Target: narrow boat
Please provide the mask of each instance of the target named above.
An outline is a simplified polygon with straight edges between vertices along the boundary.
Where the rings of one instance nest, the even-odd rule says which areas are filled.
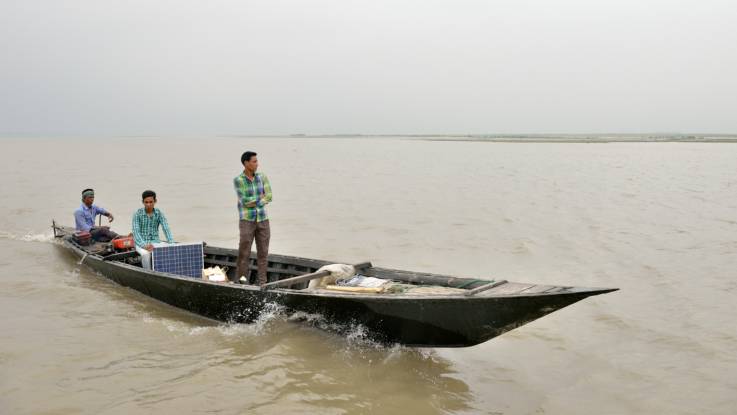
[[[590,296],[611,292],[617,288],[588,288],[544,285],[468,278],[374,267],[367,263],[358,265],[361,275],[390,280],[410,289],[391,293],[382,293],[308,288],[308,281],[326,274],[317,271],[324,266],[335,262],[272,254],[268,255],[268,283],[263,286],[217,282],[143,269],[140,264],[140,257],[135,251],[115,252],[109,243],[96,243],[86,246],[79,245],[73,237],[74,229],[53,223],[54,235],[60,246],[79,258],[79,262],[120,285],[131,288],[164,303],[216,320],[228,322],[253,322],[271,303],[280,306],[290,313],[302,312],[311,315],[318,315],[339,327],[354,327],[358,324],[367,328],[372,339],[382,343],[421,347],[466,347],[479,344]],[[237,250],[204,245],[204,267],[216,266],[227,267],[230,276],[235,274]],[[250,270],[255,275],[255,254],[251,253]]]

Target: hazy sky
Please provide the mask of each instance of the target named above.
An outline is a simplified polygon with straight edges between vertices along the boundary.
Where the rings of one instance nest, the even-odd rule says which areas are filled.
[[[0,135],[79,135],[402,133],[683,132],[737,133],[737,1],[608,0],[360,1],[343,0],[259,1],[178,0],[72,1],[0,0]]]

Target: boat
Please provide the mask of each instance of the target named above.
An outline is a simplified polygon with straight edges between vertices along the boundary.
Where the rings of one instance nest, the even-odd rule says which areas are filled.
[[[111,280],[167,304],[217,321],[243,323],[253,322],[266,310],[275,305],[292,314],[317,315],[330,322],[330,327],[365,327],[371,340],[384,344],[398,344],[413,347],[467,347],[477,345],[541,317],[591,296],[612,292],[618,288],[591,288],[545,285],[460,277],[376,267],[368,263],[356,265],[362,276],[387,279],[412,289],[391,293],[380,293],[308,287],[309,281],[326,274],[319,268],[336,262],[274,254],[268,256],[268,282],[262,286],[237,283],[219,282],[142,269],[139,255],[133,250],[116,252],[109,243],[94,243],[84,247],[75,241],[73,228],[58,225],[54,222],[52,226],[59,246],[73,255],[82,264]],[[234,276],[238,250],[204,245],[204,267],[218,266],[226,268],[229,275]],[[250,270],[255,276],[256,258],[253,252],[250,259]]]

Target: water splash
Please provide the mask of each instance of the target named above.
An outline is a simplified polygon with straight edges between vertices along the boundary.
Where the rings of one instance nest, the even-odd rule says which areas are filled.
[[[47,233],[43,234],[27,234],[21,237],[21,239],[25,242],[43,242],[45,243],[54,241],[54,235],[51,233]]]
[[[238,336],[242,335],[255,336],[263,335],[268,333],[275,322],[286,320],[284,307],[275,303],[266,303],[257,318],[257,319],[250,323],[231,323],[218,326],[218,331],[225,336]],[[245,310],[243,314],[250,313],[250,310]]]
[[[342,323],[331,321],[320,314],[301,312],[295,312],[287,316],[287,321],[298,322],[310,325],[319,329],[342,336],[346,341],[349,349],[353,348],[384,349],[392,348],[396,345],[388,345],[376,339],[376,333],[372,333],[367,327],[362,324],[356,322]]]
[[[64,275],[66,275],[73,278],[78,278],[80,274],[80,269],[75,267],[74,269],[68,270],[63,271]]]
[[[26,233],[22,235],[17,234],[12,232],[0,231],[0,239],[4,239],[17,241],[28,242],[40,242],[44,243],[53,242],[55,239],[53,233]]]
[[[191,322],[178,321],[146,313],[142,315],[144,323],[163,325],[165,329],[171,332],[193,336],[218,335],[226,337],[237,337],[241,336],[250,337],[265,335],[271,331],[274,323],[286,320],[283,307],[277,304],[269,303],[264,306],[259,316],[255,321],[248,323],[219,323],[214,322],[210,325],[198,325]],[[252,310],[243,310],[238,314],[248,315]]]
[[[408,349],[398,344],[387,344],[379,340],[379,337],[364,325],[357,322],[343,323],[332,321],[318,313],[294,312],[288,312],[283,305],[269,301],[260,308],[258,316],[254,321],[247,323],[239,323],[233,322],[209,325],[194,325],[190,322],[177,321],[148,314],[143,315],[143,322],[163,325],[170,332],[184,334],[190,336],[200,336],[215,335],[232,338],[244,337],[245,338],[265,336],[286,330],[282,323],[293,323],[315,328],[340,337],[345,345],[341,347],[346,353],[354,355],[357,351],[359,355],[378,351],[388,353],[386,358],[391,360],[404,354]],[[249,315],[253,310],[247,309],[239,311],[240,318]]]

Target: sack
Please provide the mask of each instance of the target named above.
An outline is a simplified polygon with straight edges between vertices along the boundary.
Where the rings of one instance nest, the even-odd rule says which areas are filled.
[[[73,239],[75,242],[81,246],[89,246],[91,242],[91,236],[90,232],[84,231],[78,231],[73,234]]]

